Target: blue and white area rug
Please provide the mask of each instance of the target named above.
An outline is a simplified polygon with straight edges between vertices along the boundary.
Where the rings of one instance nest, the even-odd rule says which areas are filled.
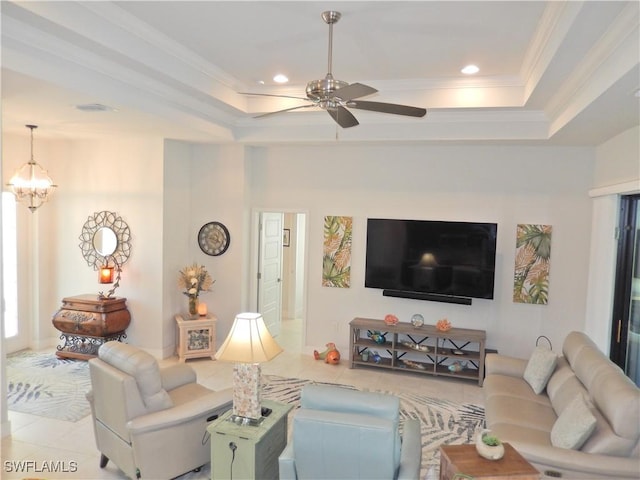
[[[439,446],[446,444],[459,444],[472,443],[476,431],[484,425],[484,408],[478,405],[467,403],[461,404],[436,398],[410,393],[402,393],[378,390],[378,392],[392,394],[398,396],[401,402],[401,419],[418,418],[421,424],[422,442],[422,458],[421,479],[429,478],[439,470]],[[295,415],[295,407],[299,406],[300,394],[301,389],[305,384],[318,382],[302,379],[263,375],[263,387],[262,394],[263,398],[295,405],[290,415]],[[354,388],[346,385],[341,385],[345,387]]]
[[[412,418],[419,418],[421,422],[422,444],[422,462],[420,480],[437,480],[439,475],[439,447],[444,444],[457,444],[472,443],[476,430],[484,425],[484,410],[481,406],[472,404],[462,404],[415,394],[402,393],[378,390],[379,392],[392,394],[398,396],[401,401],[401,419]],[[317,384],[336,385],[332,384],[297,378],[289,378],[271,375],[262,375],[262,398],[290,404],[294,407],[289,414],[289,427],[291,431],[292,420],[299,406],[301,389],[304,385],[312,383]],[[176,480],[206,480],[211,478],[210,471],[210,464],[205,464],[199,472],[190,472],[181,476]],[[349,385],[337,385],[347,388],[356,388]]]
[[[9,410],[73,422],[80,420],[90,413],[90,406],[84,395],[91,389],[88,365],[87,361],[58,358],[53,351],[49,353],[22,351],[7,356],[7,405]]]

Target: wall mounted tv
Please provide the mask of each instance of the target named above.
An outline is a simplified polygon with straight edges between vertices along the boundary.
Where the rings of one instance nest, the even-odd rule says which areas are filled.
[[[491,223],[409,220],[369,218],[367,222],[367,237],[365,287],[383,289],[383,295],[458,303],[471,304],[471,298],[493,299],[494,294],[497,224]]]

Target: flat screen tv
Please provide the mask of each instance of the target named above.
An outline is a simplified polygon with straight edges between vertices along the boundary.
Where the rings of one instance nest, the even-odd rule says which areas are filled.
[[[370,218],[367,222],[367,235],[365,287],[401,292],[412,292],[459,297],[492,299],[494,294],[497,224],[462,222],[388,219]]]

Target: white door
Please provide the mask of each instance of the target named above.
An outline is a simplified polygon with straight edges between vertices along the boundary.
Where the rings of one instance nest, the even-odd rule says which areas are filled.
[[[262,315],[268,329],[273,336],[279,335],[281,326],[282,273],[283,224],[284,217],[283,213],[262,212],[260,222],[260,254],[258,272],[258,310]]]

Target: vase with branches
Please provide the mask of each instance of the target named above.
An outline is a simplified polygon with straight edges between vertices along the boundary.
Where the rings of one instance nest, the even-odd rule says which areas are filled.
[[[215,282],[204,266],[195,263],[180,270],[178,278],[178,286],[182,289],[182,293],[188,297],[188,309],[190,316],[195,317],[197,313],[199,297],[200,293],[211,291],[212,286]]]

